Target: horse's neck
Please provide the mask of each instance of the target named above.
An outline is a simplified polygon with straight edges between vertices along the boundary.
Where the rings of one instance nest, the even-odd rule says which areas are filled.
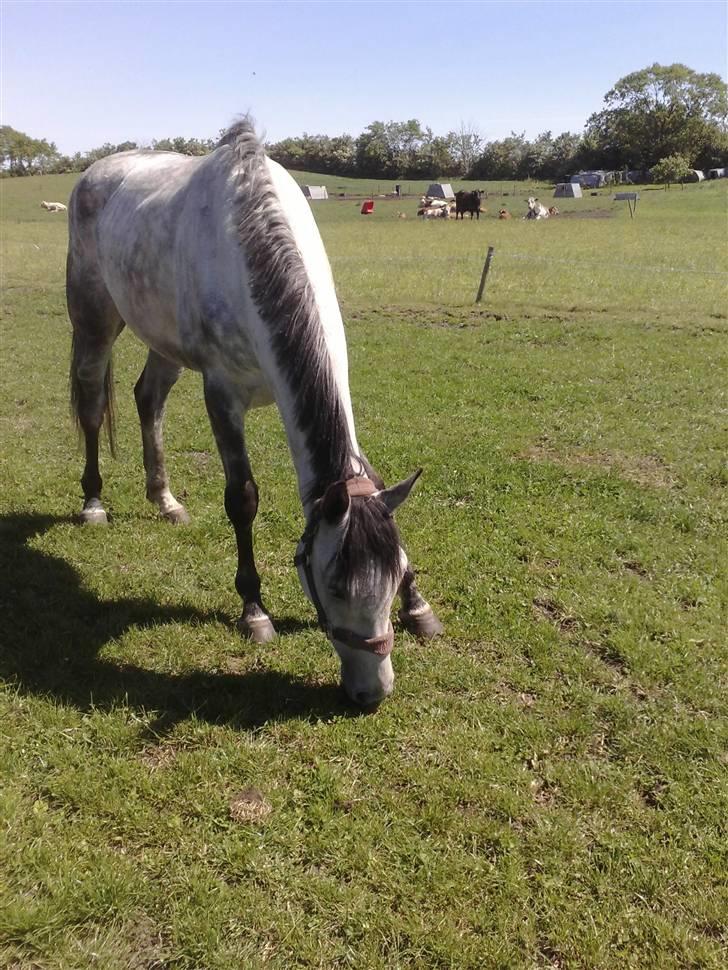
[[[348,382],[345,349],[343,361],[330,352],[324,336],[323,345],[328,353],[330,368],[328,381],[322,381],[315,369],[309,368],[307,373],[292,373],[292,368],[276,366],[275,394],[297,477],[299,494],[307,521],[314,502],[332,482],[362,472]],[[325,382],[325,393],[321,388]],[[306,377],[310,383],[306,386]]]
[[[349,390],[347,354],[344,330],[329,263],[308,201],[304,198],[298,185],[282,167],[267,159],[259,186],[268,207],[260,211],[254,208],[243,212],[239,230],[247,255],[252,299],[259,309],[264,326],[262,339],[273,373],[275,391],[298,476],[299,490],[307,517],[312,503],[331,482],[351,475],[358,451]]]

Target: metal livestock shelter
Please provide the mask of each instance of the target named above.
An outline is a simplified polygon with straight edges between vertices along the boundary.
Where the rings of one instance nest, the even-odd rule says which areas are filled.
[[[328,199],[328,193],[326,187],[324,186],[303,185],[301,187],[306,198],[314,200],[323,200]]]
[[[449,199],[454,199],[455,195],[450,184],[448,183],[431,183],[426,193],[426,197]]]
[[[553,196],[555,198],[582,198],[582,192],[580,183],[557,183]]]

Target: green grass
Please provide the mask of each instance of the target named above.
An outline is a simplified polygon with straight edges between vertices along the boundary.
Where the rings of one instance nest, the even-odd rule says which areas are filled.
[[[118,341],[119,460],[102,460],[112,524],[108,529],[79,528],[81,458],[67,413],[69,328],[64,303],[65,218],[40,211],[39,200],[67,198],[71,178],[4,180],[0,544],[3,572],[0,719],[0,965],[24,970],[282,968],[722,968],[727,954],[726,568],[726,184],[642,192],[636,219],[607,192],[560,206],[576,214],[544,223],[497,222],[492,211],[478,223],[421,224],[412,202],[377,200],[373,217],[361,217],[352,201],[314,204],[343,303],[359,440],[386,479],[401,478],[423,464],[424,479],[397,516],[423,591],[446,624],[446,637],[425,646],[397,633],[395,694],[374,716],[357,716],[339,697],[334,653],[317,630],[290,561],[303,524],[280,422],[272,409],[251,415],[248,440],[262,499],[256,529],[259,568],[282,635],[272,647],[250,647],[235,633],[234,542],[222,508],[222,478],[196,375],[186,373],[171,397],[166,424],[170,473],[194,520],[188,528],[167,527],[144,500],[139,436],[131,391],[145,354],[129,334]],[[488,244],[497,250],[483,305],[472,305]],[[253,787],[264,801],[240,804],[239,793]]]

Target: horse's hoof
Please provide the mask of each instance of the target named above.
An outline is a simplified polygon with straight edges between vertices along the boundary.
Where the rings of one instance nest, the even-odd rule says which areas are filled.
[[[429,606],[425,609],[417,612],[410,612],[400,611],[398,615],[401,622],[406,630],[415,636],[422,639],[431,639],[444,633],[444,627]]]
[[[79,515],[79,521],[83,524],[104,525],[108,524],[107,514],[101,505],[91,505],[82,509]]]
[[[187,525],[191,522],[190,517],[183,505],[181,505],[175,508],[172,508],[162,513],[163,518],[173,524],[178,525]]]
[[[275,639],[277,635],[272,622],[267,616],[249,617],[242,615],[237,622],[237,627],[241,634],[255,643],[262,644],[269,642]]]

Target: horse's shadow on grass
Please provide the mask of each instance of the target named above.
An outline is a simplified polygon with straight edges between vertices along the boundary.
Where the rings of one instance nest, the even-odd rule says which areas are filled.
[[[5,579],[0,586],[0,676],[24,693],[48,696],[83,710],[111,708],[122,703],[159,715],[152,729],[163,733],[193,713],[200,719],[245,728],[260,726],[269,721],[298,718],[317,721],[354,713],[335,684],[318,686],[277,671],[256,669],[232,675],[201,671],[173,675],[98,657],[100,649],[131,627],[152,628],[174,622],[194,623],[229,622],[229,617],[184,606],[165,606],[148,599],[101,600],[83,587],[80,576],[66,561],[31,548],[28,542],[64,519],[32,514],[0,517],[0,572]],[[285,617],[278,625],[280,633],[291,633],[314,625]]]

